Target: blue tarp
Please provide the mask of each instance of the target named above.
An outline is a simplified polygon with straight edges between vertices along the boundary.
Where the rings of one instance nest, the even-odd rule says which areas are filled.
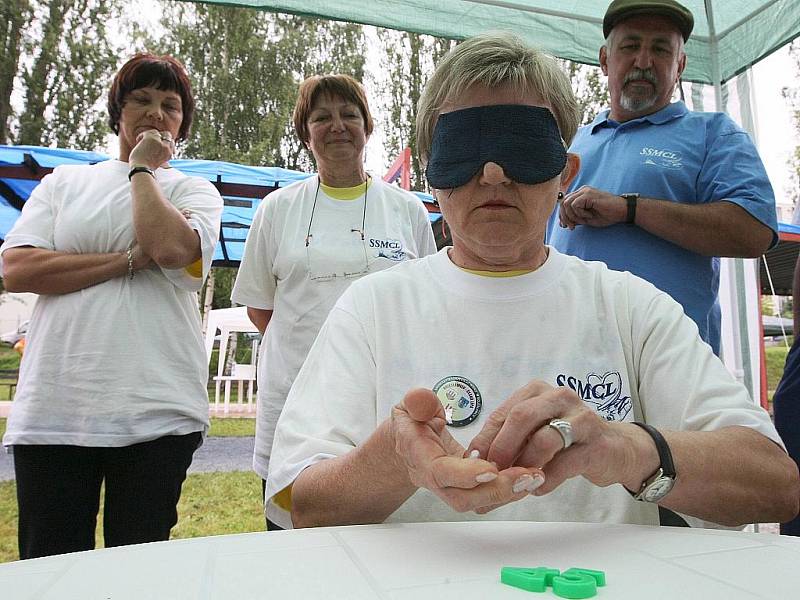
[[[273,190],[308,177],[312,174],[275,167],[257,167],[219,161],[176,159],[170,165],[188,175],[201,177],[216,184],[221,190],[225,203],[219,241],[213,261],[216,266],[237,266],[243,253],[244,243],[251,224],[253,215],[262,197]],[[22,207],[41,177],[51,169],[63,164],[92,164],[108,160],[108,156],[100,153],[29,146],[0,146],[0,238],[4,238],[18,218]],[[433,198],[427,194],[415,192],[427,205],[433,205]],[[436,222],[442,217],[438,212],[430,212],[431,221]]]

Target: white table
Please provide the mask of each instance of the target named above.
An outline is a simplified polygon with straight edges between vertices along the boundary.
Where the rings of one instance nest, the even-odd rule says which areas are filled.
[[[548,523],[482,522],[478,523],[386,525],[318,529],[200,538],[101,550],[0,565],[0,595],[5,600],[215,600],[323,599],[460,600],[484,599],[557,600],[556,594],[527,592],[499,583],[501,566],[547,566],[564,570],[573,566],[606,571],[607,585],[598,589],[597,599],[729,600],[750,599],[789,600],[800,598],[800,540],[779,535],[633,526]]]

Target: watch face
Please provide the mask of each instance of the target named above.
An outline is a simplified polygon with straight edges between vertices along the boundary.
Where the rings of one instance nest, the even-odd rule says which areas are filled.
[[[648,502],[657,502],[667,495],[670,492],[674,485],[674,480],[671,478],[662,476],[658,478],[650,484],[646,488],[642,495],[642,499]]]

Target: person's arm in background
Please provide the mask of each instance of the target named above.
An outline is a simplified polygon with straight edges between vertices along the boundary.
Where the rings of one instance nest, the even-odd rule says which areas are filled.
[[[30,292],[40,294],[64,294],[74,292],[111,279],[129,275],[129,265],[127,252],[82,254],[60,252],[28,246],[8,248],[3,253],[3,279],[6,290],[12,292]],[[150,263],[150,259],[142,250],[140,246],[136,245],[131,249],[132,267],[134,271],[144,268]]]
[[[693,197],[668,199],[664,198],[640,197],[636,205],[634,226],[700,255],[751,258],[761,256],[777,239],[777,222],[774,193],[757,150],[747,134],[727,117],[719,115],[706,122],[705,153],[697,178],[690,183],[695,187]],[[577,225],[600,227],[627,222],[627,202],[618,193],[635,193],[643,190],[631,189],[616,190],[612,193],[584,186],[566,195],[560,207],[559,216],[563,227],[573,228]]]
[[[273,273],[273,257],[275,250],[271,243],[271,222],[270,201],[265,198],[261,202],[255,212],[245,243],[245,247],[231,294],[231,300],[237,304],[246,306],[248,318],[263,336],[273,314],[272,304],[277,290],[277,280]]]
[[[128,275],[130,266],[134,271],[147,267],[151,260],[137,243],[130,248],[131,265],[126,251],[84,254],[56,249],[54,238],[56,221],[64,188],[68,189],[72,177],[85,177],[85,170],[59,169],[45,176],[32,192],[11,231],[7,234],[2,253],[2,269],[5,288],[13,292],[31,292],[41,294],[64,294],[74,292],[111,279]]]
[[[637,202],[635,225],[654,235],[698,254],[712,256],[753,258],[761,255],[769,248],[773,238],[773,231],[755,218],[739,205],[725,200],[702,204],[693,204],[640,197]],[[573,228],[578,225],[602,227],[625,222],[627,215],[627,201],[620,196],[587,186],[583,186],[565,197],[561,205],[559,216],[561,223],[566,227]]]
[[[253,324],[258,329],[259,333],[263,336],[271,318],[274,310],[261,309],[247,306],[247,313],[248,317]]]
[[[160,186],[154,177],[145,172],[139,172],[131,177],[131,190],[135,238],[144,251],[160,267],[168,269],[178,269],[190,265],[201,257],[201,243],[198,233],[192,228],[183,214],[167,200]],[[141,134],[137,143],[131,152],[128,161],[130,165],[144,165],[155,170],[168,161],[172,156],[174,145],[173,141],[162,139],[157,130],[150,130]]]

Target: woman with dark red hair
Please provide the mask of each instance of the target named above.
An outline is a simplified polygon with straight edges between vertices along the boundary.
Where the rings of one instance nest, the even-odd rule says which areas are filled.
[[[119,138],[119,158],[89,166],[59,166],[36,187],[0,250],[5,288],[40,293],[32,318],[17,391],[3,444],[13,449],[19,510],[19,552],[22,559],[93,549],[101,485],[105,483],[104,534],[106,546],[166,540],[177,519],[176,507],[188,466],[208,427],[207,370],[195,291],[199,290],[210,266],[219,229],[223,201],[210,182],[180,174],[168,165],[177,141],[187,138],[194,108],[190,84],[183,66],[172,57],[138,53],[117,72],[108,97],[110,125]]]

